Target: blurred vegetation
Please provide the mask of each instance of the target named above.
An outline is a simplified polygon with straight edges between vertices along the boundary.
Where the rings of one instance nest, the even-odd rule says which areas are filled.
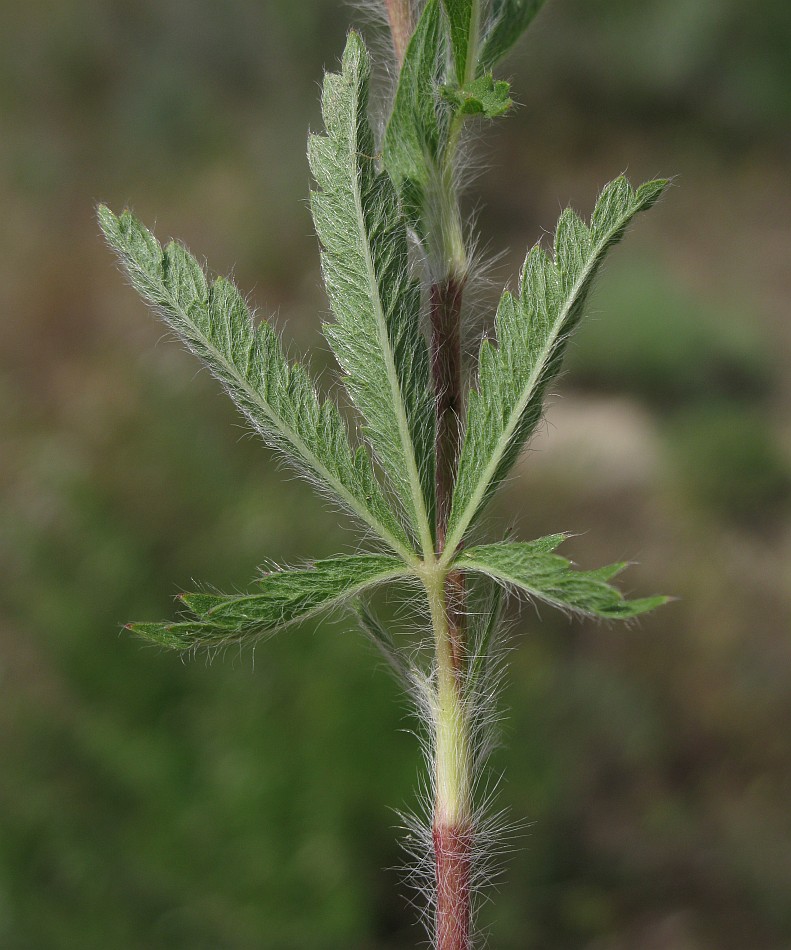
[[[0,390],[2,530],[0,534],[0,946],[13,950],[89,948],[407,948],[420,939],[398,883],[395,809],[410,805],[420,758],[395,687],[361,638],[343,618],[293,630],[255,652],[190,663],[141,646],[119,631],[125,620],[164,617],[190,578],[242,588],[265,558],[293,561],[350,544],[342,524],[248,437],[209,379],[169,343],[122,283],[96,233],[93,204],[128,202],[164,236],[180,235],[219,272],[231,271],[300,351],[319,343],[313,369],[329,365],[319,334],[318,255],[307,212],[306,129],[318,121],[318,79],[337,58],[352,11],[334,2],[7,0],[0,14],[0,196],[5,216],[0,238]],[[499,128],[479,182],[487,250],[511,249],[492,274],[495,287],[508,278],[566,199],[588,212],[597,187],[627,166],[633,179],[677,173],[677,187],[619,253],[600,286],[547,425],[495,515],[528,537],[564,528],[583,532],[570,545],[582,566],[635,556],[641,563],[626,576],[637,593],[665,589],[680,600],[626,634],[527,609],[515,620],[500,803],[524,821],[495,902],[483,908],[495,949],[780,950],[791,942],[791,572],[791,393],[788,255],[791,7],[776,0],[749,9],[734,0],[551,0],[510,65],[521,109]]]

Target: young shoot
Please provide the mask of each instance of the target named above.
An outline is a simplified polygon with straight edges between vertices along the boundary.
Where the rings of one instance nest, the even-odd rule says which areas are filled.
[[[480,517],[521,454],[541,419],[545,399],[603,260],[636,215],[654,205],[668,183],[657,179],[633,188],[622,176],[604,187],[587,222],[568,209],[559,218],[551,248],[530,248],[514,286],[500,297],[491,338],[481,339],[474,368],[464,371],[461,349],[465,321],[476,321],[464,299],[475,236],[464,226],[459,185],[469,128],[502,116],[511,109],[510,87],[492,72],[529,25],[544,0],[379,0],[391,33],[397,82],[387,116],[369,117],[370,58],[360,33],[349,32],[339,71],[325,74],[322,97],[323,131],[309,136],[308,159],[314,182],[311,205],[332,319],[322,327],[355,414],[348,422],[332,399],[321,399],[304,365],[287,361],[271,323],[254,321],[242,294],[225,277],[210,278],[181,243],[161,244],[130,211],[98,210],[101,227],[133,285],[180,341],[210,369],[257,434],[332,503],[347,512],[361,527],[359,552],[263,572],[246,594],[183,593],[178,620],[129,624],[130,631],[182,652],[253,642],[321,612],[345,604],[400,678],[425,727],[427,818],[410,837],[426,887],[425,918],[435,950],[468,950],[474,939],[476,895],[496,839],[486,783],[486,761],[504,664],[499,631],[504,591],[578,615],[627,621],[665,602],[662,596],[627,601],[613,582],[624,563],[580,571],[558,552],[566,536],[560,533],[529,541],[490,541],[481,536]],[[373,588],[392,583],[427,626],[414,637],[396,636],[375,616],[368,598]]]

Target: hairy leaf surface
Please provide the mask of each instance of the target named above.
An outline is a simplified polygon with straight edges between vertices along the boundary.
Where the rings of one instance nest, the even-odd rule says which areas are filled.
[[[333,607],[372,586],[404,575],[409,571],[399,558],[381,555],[353,555],[316,561],[310,568],[277,570],[263,574],[252,593],[237,595],[202,593],[182,594],[180,599],[192,615],[180,621],[169,623],[135,623],[128,626],[132,631],[161,645],[178,649],[219,646],[250,641],[275,632],[292,623],[303,620],[320,611]]]
[[[256,325],[244,300],[232,283],[220,277],[209,284],[200,265],[182,246],[172,242],[163,249],[155,238],[128,210],[118,217],[102,205],[97,212],[106,238],[118,255],[134,287],[194,354],[199,355],[255,429],[292,464],[313,479],[396,550],[409,557],[412,553],[406,535],[388,506],[374,473],[371,461],[363,446],[354,451],[349,442],[346,428],[336,406],[329,401],[321,402],[303,365],[286,361],[276,333],[266,321]]]
[[[480,0],[442,0],[448,19],[452,51],[458,85],[463,85],[470,79],[474,78],[475,63],[469,61],[476,57],[479,25],[476,21],[479,17],[479,8]]]
[[[462,115],[478,115],[487,118],[494,118],[505,114],[513,104],[509,94],[511,85],[505,81],[495,81],[489,72],[460,88],[448,86],[443,87],[442,92],[443,97],[453,105],[455,111]]]
[[[310,136],[309,163],[319,188],[312,192],[311,203],[316,229],[321,242],[324,279],[336,320],[323,328],[345,375],[345,385],[365,421],[364,431],[410,519],[415,535],[430,549],[433,518],[433,445],[434,419],[427,347],[420,329],[420,288],[409,272],[406,228],[393,184],[386,173],[377,174],[374,157],[374,143],[367,112],[370,67],[366,49],[356,32],[349,34],[340,74],[326,74],[321,105],[327,134]]]
[[[385,134],[383,146],[383,162],[390,176],[398,189],[411,226],[420,231],[420,214],[425,192],[434,168],[446,130],[442,113],[438,111],[437,90],[441,81],[444,61],[444,46],[440,0],[428,0],[409,44],[401,71],[392,111]]]
[[[558,221],[552,259],[537,245],[529,252],[520,276],[518,295],[504,292],[498,308],[495,325],[496,345],[486,339],[480,348],[477,389],[469,394],[466,435],[460,458],[457,483],[452,506],[447,547],[452,550],[460,543],[467,529],[515,461],[540,419],[546,387],[558,372],[568,337],[580,320],[587,295],[608,249],[621,239],[633,215],[650,207],[659,197],[668,182],[649,181],[635,192],[622,176],[605,187],[595,207],[589,227],[569,208]]]
[[[586,615],[609,619],[628,619],[667,603],[667,598],[662,596],[631,600],[626,600],[620,591],[608,583],[627,566],[622,562],[590,571],[576,570],[566,558],[553,553],[567,535],[557,534],[531,542],[501,543],[477,546],[464,551],[453,565],[461,570],[481,572],[504,584],[517,587],[530,597],[563,609]]]
[[[491,13],[484,37],[479,61],[481,70],[491,69],[511,48],[525,31],[547,0],[493,0]]]

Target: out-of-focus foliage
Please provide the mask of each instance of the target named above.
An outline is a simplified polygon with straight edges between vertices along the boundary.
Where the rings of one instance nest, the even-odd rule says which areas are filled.
[[[317,316],[329,308],[319,292],[318,251],[309,220],[305,129],[319,126],[318,80],[337,60],[351,12],[333,0],[103,3],[6,0],[0,33],[0,248],[0,491],[4,525],[0,537],[0,947],[21,950],[86,948],[407,948],[418,940],[397,900],[395,839],[384,804],[406,805],[419,759],[381,660],[348,623],[296,628],[250,655],[187,663],[132,641],[118,626],[129,617],[164,617],[195,574],[232,591],[268,556],[285,563],[334,552],[348,535],[244,432],[209,380],[173,345],[152,346],[160,335],[131,292],[121,295],[112,261],[95,234],[93,202],[130,203],[164,235],[181,234],[275,313],[286,344],[316,340]],[[522,103],[481,181],[489,207],[480,217],[493,246],[513,245],[515,270],[525,244],[551,227],[567,198],[578,207],[619,168],[641,181],[665,169],[680,175],[668,198],[614,256],[593,300],[594,319],[569,349],[574,362],[549,410],[547,432],[510,484],[498,514],[529,538],[574,526],[586,532],[566,544],[579,563],[606,563],[641,550],[633,588],[674,592],[681,600],[628,632],[522,613],[511,659],[502,803],[527,821],[490,922],[493,948],[785,950],[791,937],[791,756],[786,728],[791,715],[791,559],[789,322],[789,7],[778,0],[749,9],[734,0],[550,1],[509,61]],[[656,292],[634,293],[649,269]]]
[[[791,115],[791,100],[788,94],[788,52],[791,41],[791,8],[780,0],[769,0],[747,7],[742,0],[656,0],[639,4],[628,0],[571,0],[555,6],[559,43],[553,50],[556,65],[551,82],[566,82],[575,87],[577,95],[590,97],[592,88],[607,95],[615,108],[661,119],[665,115],[681,123],[692,119],[742,138],[757,132],[786,136]],[[577,43],[581,34],[587,42]]]

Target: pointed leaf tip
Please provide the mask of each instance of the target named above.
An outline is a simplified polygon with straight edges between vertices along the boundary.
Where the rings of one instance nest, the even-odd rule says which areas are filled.
[[[362,462],[349,441],[346,425],[332,403],[323,403],[302,365],[287,361],[275,333],[265,321],[257,325],[240,292],[227,280],[208,281],[198,261],[182,246],[172,242],[163,249],[152,233],[128,210],[118,218],[103,204],[98,207],[99,222],[110,246],[115,250],[132,284],[168,326],[194,354],[201,358],[264,440],[297,468],[328,489],[343,507],[365,523],[402,556],[410,556],[411,548],[402,526],[388,504],[368,457]]]
[[[466,433],[459,460],[457,480],[446,544],[453,549],[459,544],[500,483],[505,478],[541,419],[546,389],[558,373],[569,338],[583,316],[586,299],[608,250],[621,239],[634,216],[654,204],[666,185],[665,181],[648,182],[635,191],[622,175],[603,188],[588,225],[570,209],[561,214],[556,231],[552,258],[537,246],[528,253],[520,277],[519,295],[503,294],[495,320],[497,347],[483,344],[478,367],[477,396],[468,400]]]

